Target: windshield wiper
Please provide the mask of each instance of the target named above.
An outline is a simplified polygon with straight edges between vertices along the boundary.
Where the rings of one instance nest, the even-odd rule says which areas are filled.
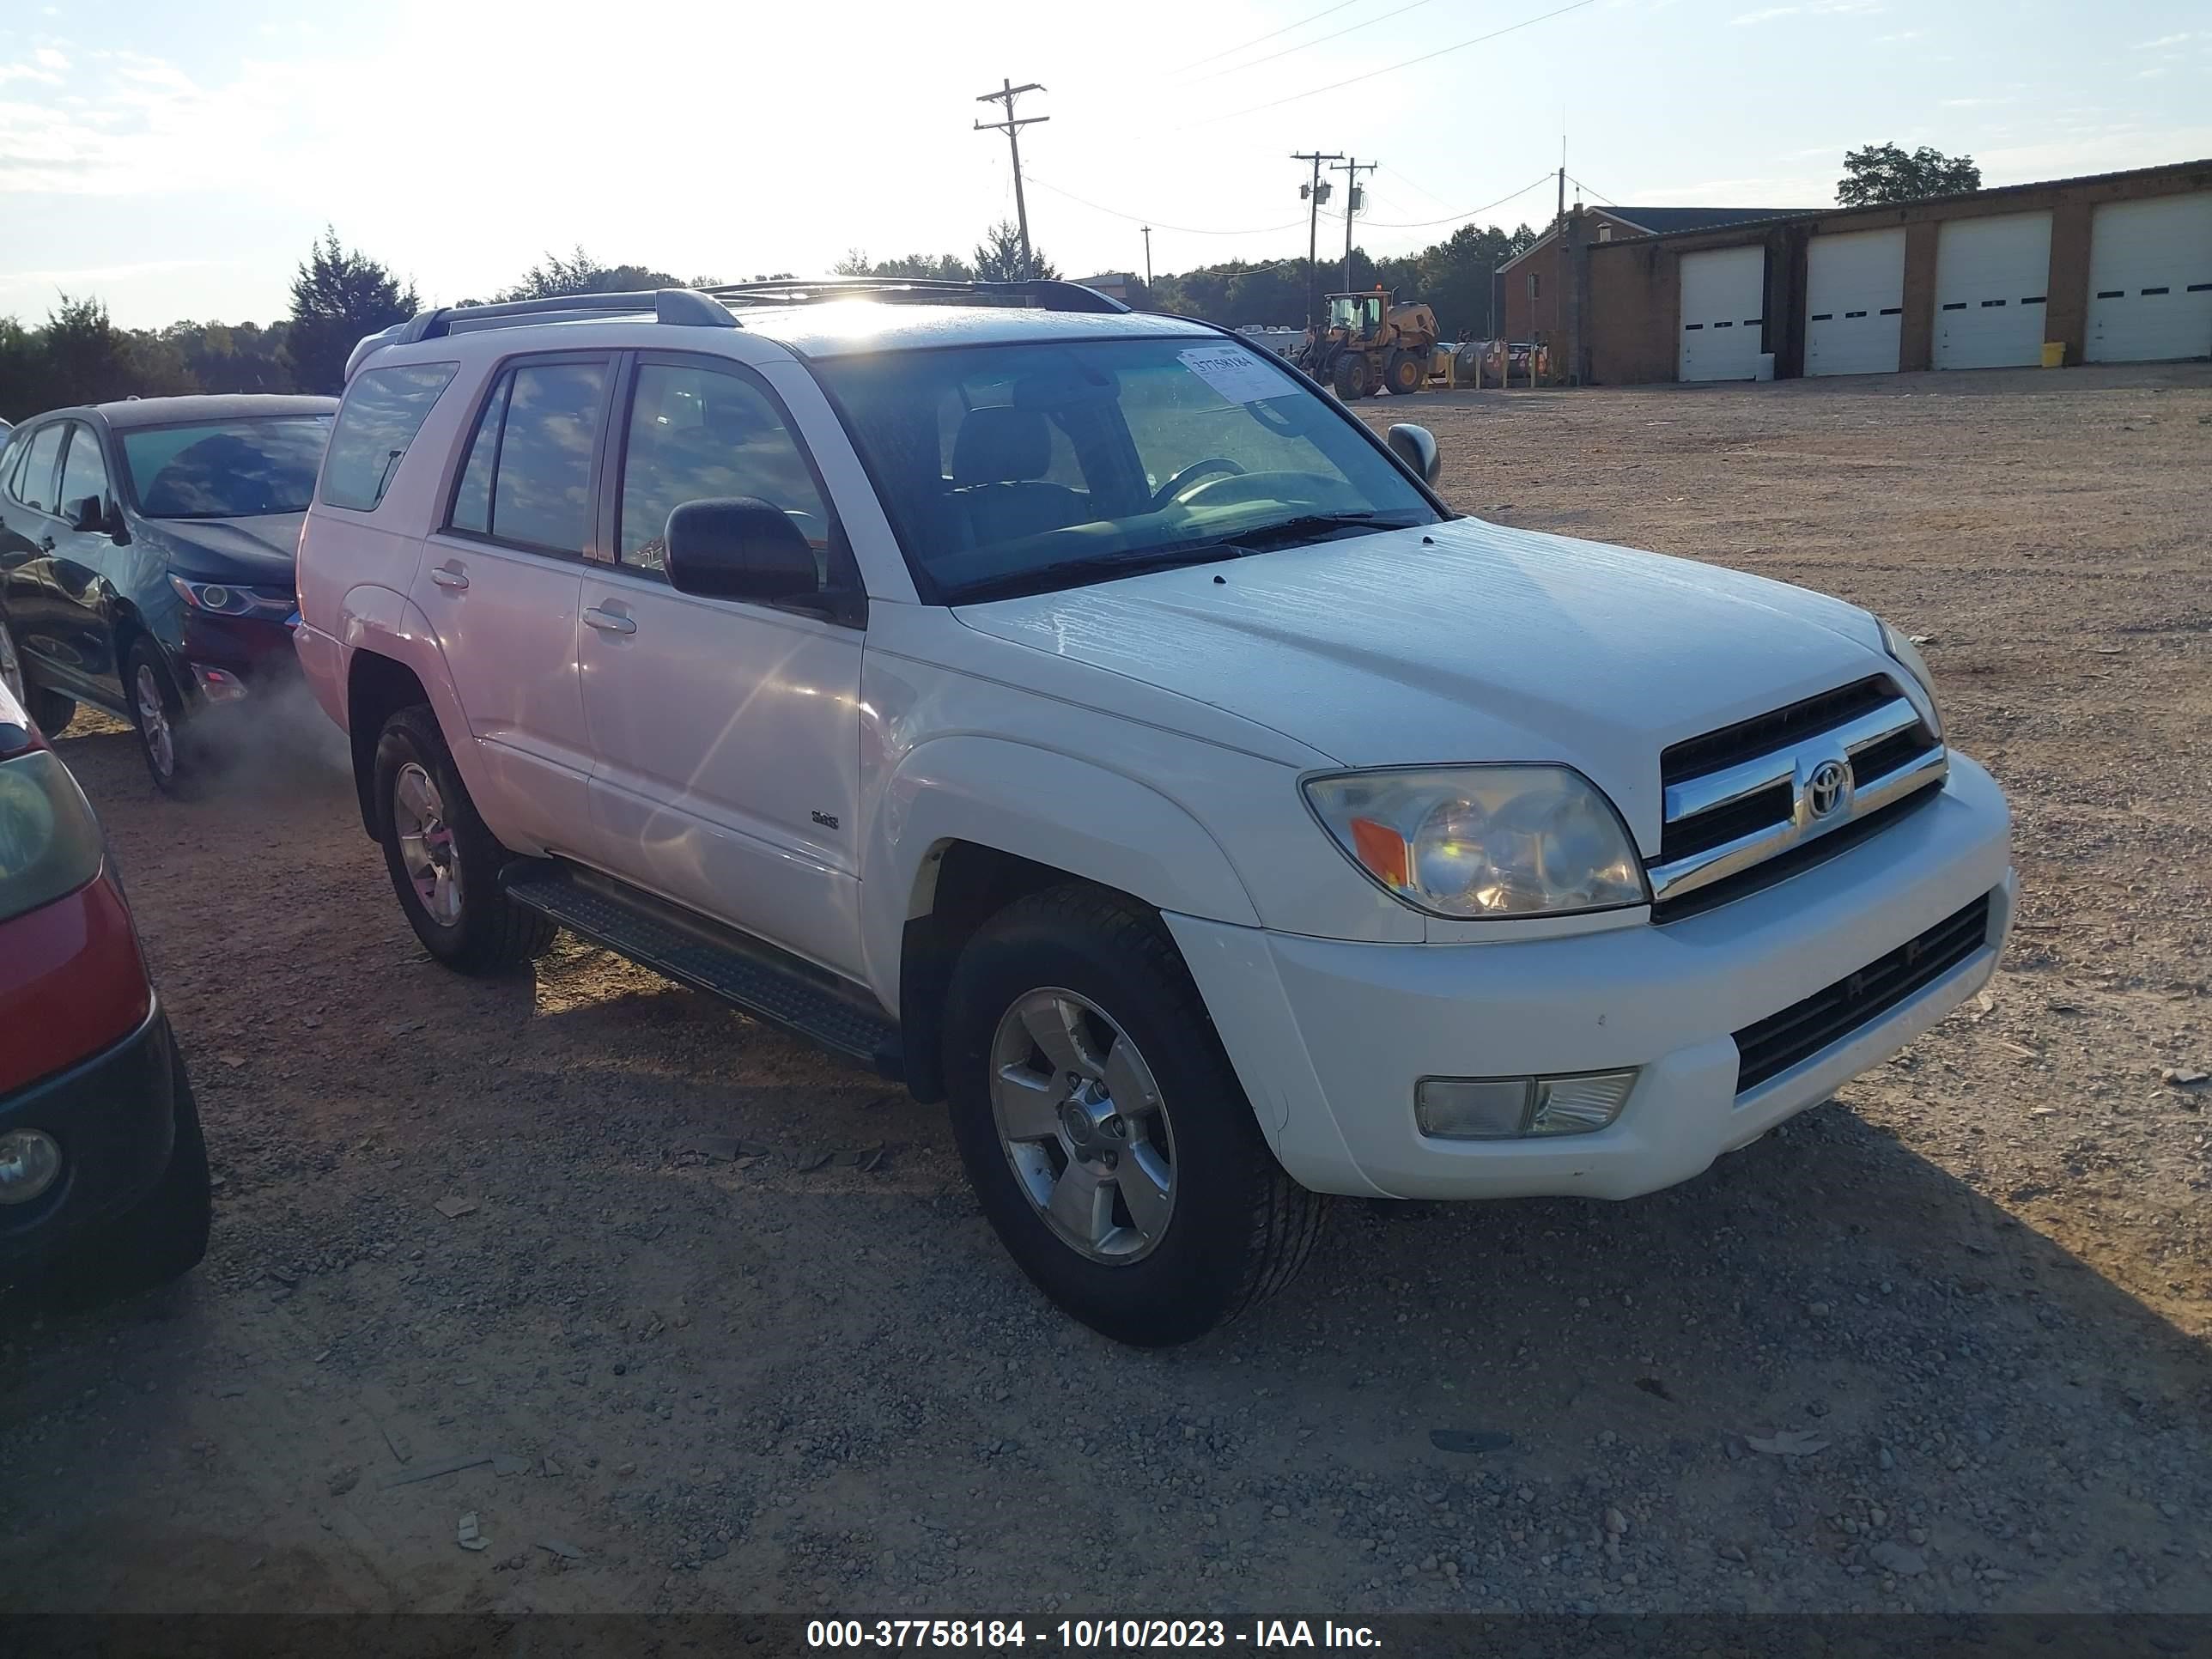
[[[957,586],[946,596],[949,603],[962,604],[1021,595],[1084,584],[1095,580],[1121,577],[1158,570],[1229,560],[1241,556],[1246,550],[1236,543],[1218,540],[1111,554],[1102,554],[982,579]]]
[[[953,590],[947,599],[956,604],[1022,595],[1169,568],[1231,560],[1318,539],[1334,529],[1401,529],[1419,521],[1401,513],[1382,514],[1370,508],[1308,514],[1203,539],[1144,550],[1099,555],[981,580]]]

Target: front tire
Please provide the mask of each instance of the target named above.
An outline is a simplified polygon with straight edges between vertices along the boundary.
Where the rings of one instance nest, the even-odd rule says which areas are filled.
[[[181,1053],[172,1046],[175,1133],[169,1163],[157,1185],[132,1208],[72,1247],[50,1267],[40,1288],[41,1300],[58,1311],[76,1311],[163,1285],[185,1275],[204,1258],[211,1225],[211,1181],[204,1134]]]
[[[1332,383],[1340,399],[1346,402],[1357,401],[1366,398],[1376,390],[1366,357],[1360,352],[1347,351],[1340,353],[1333,367]]]
[[[190,797],[197,780],[196,769],[188,763],[184,744],[185,707],[167,665],[151,640],[143,635],[133,640],[125,656],[123,680],[134,726],[137,732],[141,754],[155,786],[172,797]]]
[[[949,987],[945,1036],[951,1123],[967,1173],[986,1215],[1021,1269],[1062,1310],[1108,1336],[1139,1346],[1188,1341],[1258,1303],[1291,1280],[1312,1249],[1326,1201],[1293,1183],[1275,1162],[1180,957],[1154,915],[1129,901],[1084,884],[1068,884],[1021,899],[985,925],[960,956]]]
[[[544,953],[557,930],[551,920],[509,901],[498,884],[499,870],[512,858],[477,815],[434,716],[427,706],[415,705],[392,714],[380,737],[374,757],[374,800],[379,836],[397,896],[420,941],[434,957],[465,974],[491,974],[509,970]]]

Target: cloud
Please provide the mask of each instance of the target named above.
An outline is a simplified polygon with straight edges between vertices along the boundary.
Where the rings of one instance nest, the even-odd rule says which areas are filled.
[[[2009,98],[1985,97],[1964,97],[1941,100],[1945,108],[1967,109],[1996,106],[2016,101]]]
[[[44,60],[50,58],[59,59],[61,55],[42,49],[33,54],[31,62],[0,63],[0,86],[16,79],[58,86],[63,79],[58,70],[66,67],[65,58],[50,67]]]
[[[1876,44],[1903,43],[1923,38],[1925,31],[1911,29],[1876,36]]]
[[[51,288],[67,290],[74,285],[100,283],[208,266],[216,262],[203,259],[171,259],[95,267],[0,272],[0,291],[29,288]]]
[[[2133,49],[2139,51],[2160,50],[2187,43],[2194,37],[2191,32],[2185,31],[2167,34],[2154,40],[2136,44]]]

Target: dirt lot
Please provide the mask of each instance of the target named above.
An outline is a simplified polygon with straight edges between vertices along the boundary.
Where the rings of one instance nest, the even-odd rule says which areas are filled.
[[[338,771],[304,760],[257,769],[208,801],[154,799],[125,732],[93,730],[61,745],[106,817],[197,1079],[221,1186],[213,1257],[183,1289],[70,1322],[0,1308],[0,1580],[15,1608],[701,1609],[1160,1613],[1416,1609],[2212,1609],[2211,1112],[2162,1074],[2212,1068],[2212,816],[2203,804],[2212,763],[2212,372],[2194,368],[1423,398],[1458,506],[1507,521],[1698,556],[1839,592],[1928,636],[1957,743],[1992,764],[2012,793],[2026,891],[2021,931],[1990,995],[1826,1106],[1672,1193],[1626,1205],[1343,1206],[1309,1275],[1264,1312],[1189,1349],[1153,1355],[1115,1348],[1048,1310],[1001,1254],[965,1192],[941,1115],[653,976],[567,939],[531,978],[472,983],[431,965],[407,931]],[[1504,1431],[1510,1445],[1471,1456],[1437,1450],[1432,1429]],[[446,1458],[493,1453],[511,1461],[395,1485]],[[1752,1449],[1777,1429],[1826,1443],[1802,1457]],[[489,1549],[456,1547],[461,1513],[478,1514]]]

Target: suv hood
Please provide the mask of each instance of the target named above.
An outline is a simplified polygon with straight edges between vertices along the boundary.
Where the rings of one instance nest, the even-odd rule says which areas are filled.
[[[208,520],[141,519],[136,522],[165,549],[177,573],[194,579],[291,589],[295,581],[295,554],[306,515],[304,512]]]
[[[1668,744],[1891,666],[1871,617],[1832,598],[1701,562],[1462,520],[957,609],[965,626],[1046,653],[1170,690],[1276,730],[1350,767],[1530,760],[1575,765],[1614,799],[1645,853],[1658,844],[1660,751]]]

